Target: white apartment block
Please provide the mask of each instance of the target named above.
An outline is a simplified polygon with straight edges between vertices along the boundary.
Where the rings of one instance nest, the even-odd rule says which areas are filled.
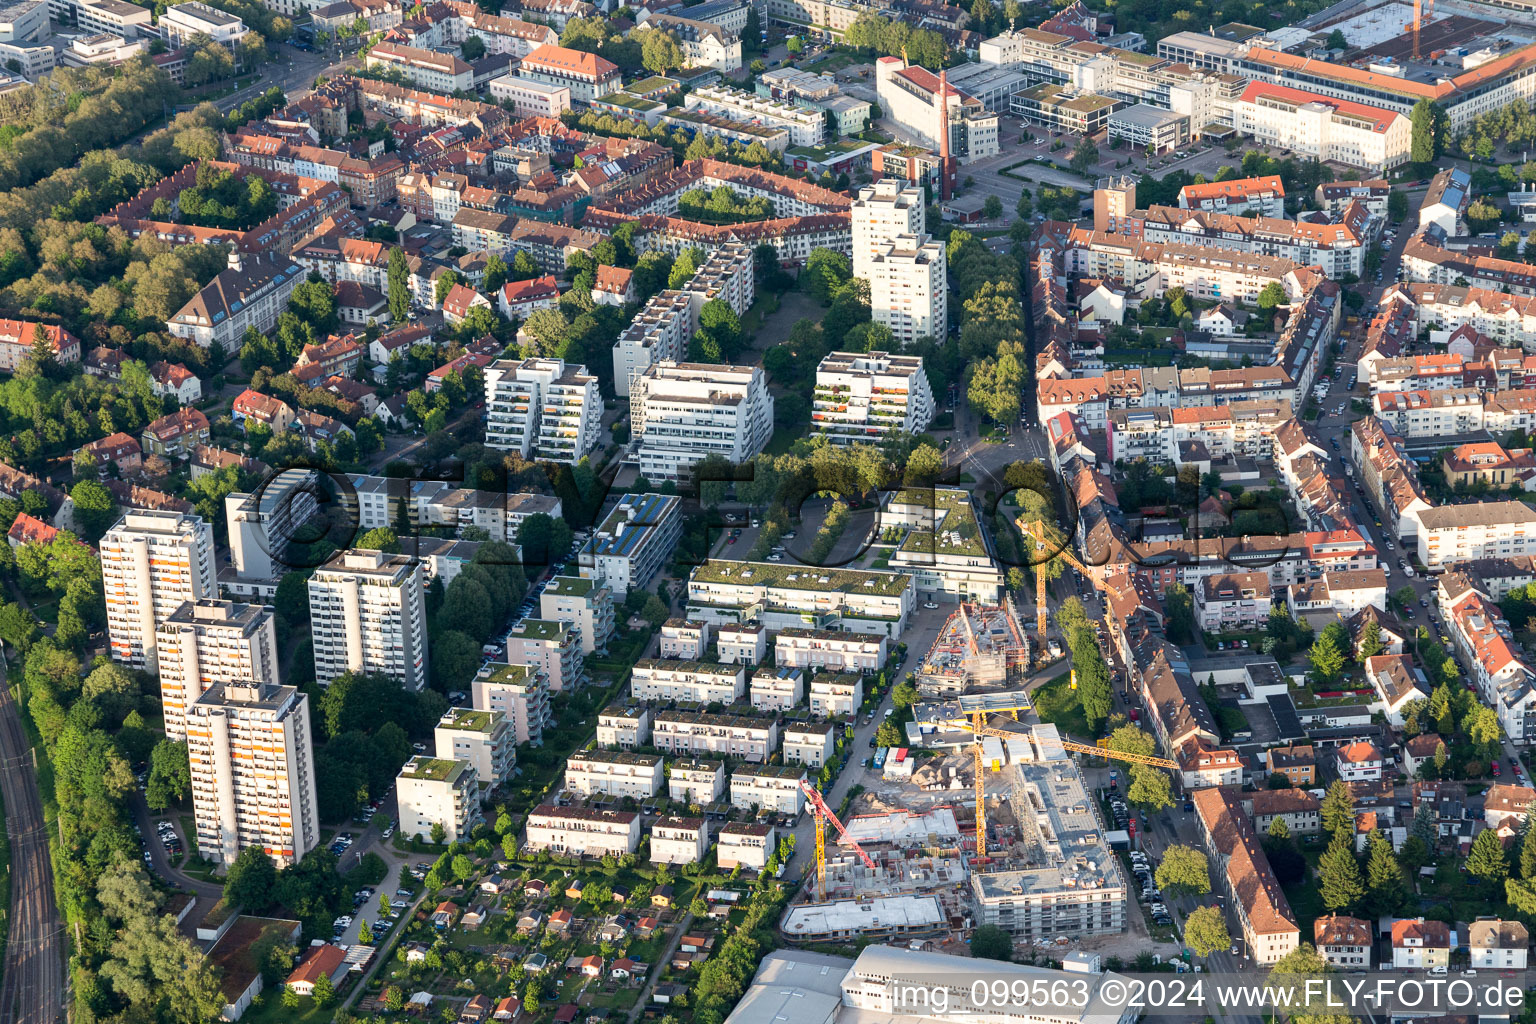
[[[472,683],[472,707],[478,711],[502,714],[510,724],[515,743],[541,746],[543,731],[554,723],[547,677],[539,668],[520,664],[493,664],[481,668]]]
[[[75,23],[86,34],[113,34],[129,40],[142,36],[154,36],[156,32],[152,22],[152,12],[146,8],[119,0],[80,0],[59,6],[67,6],[73,11]]]
[[[519,664],[537,667],[547,679],[550,691],[557,693],[579,688],[585,680],[585,661],[577,628],[572,622],[528,618],[514,625],[506,643],[505,656],[509,664]]]
[[[179,741],[185,738],[186,711],[212,683],[243,684],[278,684],[280,679],[274,612],[268,607],[207,599],[185,602],[157,628],[156,643],[166,738]]]
[[[1525,925],[1518,921],[1504,921],[1494,918],[1479,918],[1467,927],[1471,968],[1479,970],[1525,970],[1528,962],[1529,946],[1529,934]]]
[[[318,845],[320,838],[308,697],[291,686],[216,682],[203,692],[187,711],[185,730],[199,855],[215,864],[232,865],[243,848],[262,847],[281,867],[293,864]]]
[[[589,453],[599,440],[602,405],[596,378],[587,374],[585,366],[567,365],[562,359],[534,358],[519,360],[498,359],[485,368],[484,375],[487,411],[486,446],[501,450],[514,450],[524,457],[573,464]]]
[[[838,726],[828,722],[816,723],[799,723],[785,726],[782,751],[784,765],[802,765],[810,769],[819,769],[832,760],[836,749],[835,737]]]
[[[680,499],[676,496],[647,493],[623,495],[618,504],[578,552],[579,573],[584,578],[599,581],[611,590],[615,598],[625,597],[631,589],[645,587],[670,557],[681,533]]]
[[[411,690],[422,690],[429,676],[423,566],[411,556],[364,549],[341,550],[313,573],[308,583],[316,678],[323,686],[347,672],[384,675]]]
[[[636,851],[641,838],[639,813],[555,806],[545,804],[532,811],[527,820],[526,847],[531,850],[547,850],[559,855],[600,857],[606,854],[618,856]]]
[[[571,621],[580,631],[582,652],[588,655],[605,652],[615,629],[615,613],[612,591],[593,580],[575,576],[555,576],[540,595],[540,614],[544,619]]]
[[[750,701],[754,709],[762,711],[772,711],[789,710],[798,705],[805,697],[805,673],[799,669],[780,664],[775,667],[764,667],[755,672],[750,681]]]
[[[597,55],[554,45],[542,45],[524,57],[520,69],[520,76],[550,84],[568,87],[573,100],[584,104],[622,88],[622,74],[616,65]]]
[[[598,749],[580,751],[567,759],[566,790],[585,797],[599,794],[614,797],[629,797],[639,800],[652,798],[660,793],[664,780],[664,761],[661,756],[640,754],[626,751],[615,752]]]
[[[382,68],[399,70],[413,85],[427,91],[442,93],[473,90],[474,72],[470,65],[455,55],[434,50],[379,41],[370,48],[366,58],[366,66],[371,69]]]
[[[739,866],[745,869],[761,871],[777,848],[777,834],[774,826],[732,822],[722,825],[718,834],[718,844],[716,852],[717,863],[720,869],[729,871]]]
[[[875,443],[892,430],[904,434],[922,433],[932,420],[935,412],[934,396],[920,356],[893,356],[881,350],[867,353],[831,352],[818,365],[813,401],[812,429],[838,443],[864,442]]]
[[[995,604],[1001,600],[1004,578],[989,551],[967,491],[961,489],[938,487],[934,488],[910,488],[891,493],[881,517],[881,525],[905,526],[907,532],[891,555],[890,564],[899,571],[912,573],[917,591],[925,597]]]
[[[809,625],[816,628],[834,628],[900,637],[915,602],[915,585],[911,575],[871,570],[828,569],[767,562],[749,562],[712,559],[689,573],[687,616],[729,624],[742,620],[742,610],[759,606],[757,617],[770,629]]]
[[[597,741],[600,747],[630,749],[649,744],[651,732],[651,712],[646,706],[614,704],[599,713],[597,729]]]
[[[863,676],[856,673],[823,673],[812,677],[809,689],[810,710],[814,716],[831,717],[857,714],[863,702]]]
[[[837,672],[876,673],[884,664],[888,655],[888,640],[884,635],[862,634],[792,627],[780,631],[775,640],[775,664],[781,667],[816,669]]]
[[[873,322],[889,327],[895,342],[908,346],[925,336],[942,341],[947,335],[947,276],[945,245],[926,235],[900,235],[874,256],[869,266],[870,299]]]
[[[472,763],[464,760],[449,760],[415,755],[402,768],[397,778],[396,789],[399,831],[407,837],[430,839],[434,823],[445,828],[447,842],[455,842],[468,837],[479,808],[479,787],[477,773]]]
[[[434,729],[435,754],[439,760],[467,761],[474,766],[480,785],[492,789],[510,780],[516,765],[516,733],[505,712],[450,708],[442,717]]]
[[[693,864],[703,860],[709,845],[709,830],[706,820],[702,818],[669,816],[656,819],[651,828],[649,849],[651,864]]]
[[[702,308],[707,302],[717,299],[726,303],[740,318],[753,303],[755,296],[755,259],[752,247],[733,242],[720,245],[711,252],[705,262],[681,289],[663,291],[652,297],[616,341],[613,348],[615,390],[620,398],[628,397],[631,379],[651,364],[667,360],[681,361],[699,324]],[[675,208],[658,211],[664,213],[675,212]]]
[[[739,766],[732,771],[730,782],[730,799],[732,806],[744,810],[798,816],[804,808],[805,796],[799,784],[807,779],[806,769],[798,765],[775,765]]]
[[[661,711],[655,715],[652,727],[653,745],[660,750],[675,754],[724,756],[759,763],[766,763],[778,746],[779,733],[776,721],[735,715],[672,711]]]
[[[1480,559],[1536,554],[1536,509],[1520,501],[1493,501],[1470,504],[1439,506],[1419,512],[1420,529],[1417,536],[1418,558],[1427,569],[1434,571],[1449,563]]]
[[[169,48],[173,50],[184,46],[196,36],[206,36],[212,40],[232,49],[250,31],[238,17],[199,2],[188,2],[169,7],[159,18],[160,33]]]
[[[184,602],[216,598],[217,594],[213,541],[210,527],[200,516],[166,511],[130,509],[102,538],[99,549],[112,660],[153,673],[157,671],[157,630]]]
[[[570,88],[566,86],[549,84],[509,74],[492,79],[488,84],[488,92],[492,99],[504,105],[510,103],[514,114],[519,118],[540,117],[555,117],[572,108]]]
[[[532,492],[507,492],[455,486],[440,481],[410,481],[394,478],[357,474],[348,477],[357,498],[359,525],[364,531],[380,527],[398,530],[403,518],[414,527],[445,527],[460,533],[469,526],[484,529],[492,539],[515,543],[520,525],[532,515],[543,514],[557,519],[563,515],[563,504],[557,496]]]
[[[720,662],[728,664],[738,663],[753,666],[762,662],[766,657],[768,646],[768,631],[762,625],[720,624],[716,630],[716,654]]]
[[[1407,161],[1411,154],[1411,126],[1409,118],[1395,112],[1350,101],[1338,100],[1278,85],[1256,82],[1250,84],[1232,110],[1233,125],[1241,132],[1262,143],[1326,161],[1341,163],[1380,174]]]
[[[710,455],[720,455],[733,465],[745,463],[762,451],[773,434],[774,406],[762,368],[673,362],[669,360],[651,364],[631,379],[629,392],[632,440],[627,459],[638,465],[641,477],[654,481],[689,479],[695,465]]]
[[[854,277],[869,281],[871,265],[876,255],[886,250],[898,237],[920,235],[926,231],[926,205],[924,190],[910,182],[888,178],[862,186],[851,208],[853,249],[852,272]]]
[[[633,699],[639,701],[683,701],[704,704],[714,703],[731,704],[742,698],[746,691],[746,667],[717,665],[696,661],[681,661],[666,659],[643,659],[635,664],[631,675],[630,692]]]
[[[690,660],[696,661],[705,658],[710,645],[711,633],[710,624],[677,618],[672,618],[663,623],[659,635],[659,651],[661,659]]]
[[[724,796],[726,775],[723,761],[680,758],[674,758],[668,765],[666,770],[668,797],[672,800],[705,807],[720,800]]]
[[[685,109],[698,110],[734,121],[782,129],[788,132],[791,144],[795,146],[816,147],[822,145],[825,137],[826,122],[822,111],[788,104],[725,86],[700,86],[689,91],[684,100]]]

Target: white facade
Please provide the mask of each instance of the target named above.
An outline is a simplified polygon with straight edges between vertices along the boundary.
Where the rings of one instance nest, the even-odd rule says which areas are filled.
[[[1411,154],[1411,125],[1409,119],[1398,113],[1282,87],[1254,83],[1233,108],[1233,122],[1238,131],[1262,143],[1326,161],[1342,163],[1380,173],[1407,161]]]
[[[663,751],[680,754],[725,756],[764,764],[777,748],[779,735],[777,723],[771,719],[759,719],[733,715],[670,711],[656,713],[652,727],[653,745]]]
[[[540,614],[544,619],[572,621],[580,631],[582,650],[586,655],[606,651],[615,627],[615,616],[612,592],[607,587],[590,580],[575,576],[558,576],[551,579],[540,597]]]
[[[941,340],[947,336],[947,278],[945,246],[924,234],[898,236],[890,245],[875,255],[870,265],[870,287],[872,320],[891,329],[894,340],[908,346],[924,336]]]
[[[670,816],[657,819],[652,825],[650,835],[650,861],[654,864],[690,864],[702,861],[707,851],[709,843],[709,829],[705,819]]]
[[[919,434],[931,423],[935,410],[934,398],[921,356],[900,356],[878,351],[866,353],[831,352],[818,365],[813,401],[812,429],[838,443],[861,441],[874,443],[891,430],[904,434]]]
[[[541,746],[544,729],[554,722],[547,677],[540,668],[524,665],[493,665],[482,668],[472,683],[472,705],[476,710],[503,714],[511,724],[515,743]]]
[[[153,673],[157,671],[157,628],[185,603],[217,597],[213,541],[209,525],[199,516],[172,512],[132,509],[103,536],[99,549],[112,660]]]
[[[597,741],[600,746],[629,749],[649,743],[651,732],[651,711],[644,705],[625,706],[615,704],[599,713],[597,729]]]
[[[399,830],[404,836],[430,839],[434,823],[444,825],[446,842],[456,842],[468,836],[478,809],[478,777],[471,762],[415,756],[408,761],[397,776],[396,789]]]
[[[630,681],[631,698],[638,701],[684,701],[704,704],[713,703],[732,704],[744,695],[746,684],[746,667],[714,665],[702,662],[665,659],[641,659],[633,668]]]
[[[664,762],[661,756],[599,750],[586,750],[572,755],[567,759],[566,790],[583,796],[604,795],[615,797],[631,797],[638,800],[655,797],[660,792],[664,779]]]
[[[403,73],[407,79],[420,88],[431,92],[446,93],[472,90],[474,83],[473,69],[459,57],[429,49],[381,42],[371,47],[365,61],[369,68],[393,68]]]
[[[188,709],[185,728],[199,855],[217,864],[232,865],[243,848],[261,846],[281,867],[293,864],[318,845],[320,839],[308,697],[289,685],[214,683]]]
[[[651,481],[679,480],[689,477],[695,464],[709,456],[719,455],[733,464],[743,464],[762,451],[773,434],[774,405],[762,367],[741,367],[668,361],[651,364],[630,380],[630,419],[633,442],[633,460],[638,464],[640,475]]]
[[[185,737],[186,710],[213,683],[242,684],[279,684],[280,676],[274,613],[269,607],[207,599],[185,602],[157,628],[156,644],[166,738],[179,741]]]
[[[557,117],[562,113],[571,109],[571,95],[569,87],[540,82],[509,74],[492,79],[488,84],[488,92],[492,99],[504,105],[510,103],[514,114],[521,118],[534,117]]]
[[[725,791],[726,774],[723,761],[674,758],[667,766],[667,791],[670,799],[692,805],[707,806],[721,799]]]
[[[465,760],[474,766],[479,782],[490,789],[510,780],[516,764],[516,738],[514,728],[504,712],[451,708],[439,721],[434,730],[435,753],[439,760]]]
[[[832,760],[835,752],[835,734],[838,727],[830,723],[807,723],[786,726],[783,741],[783,762],[787,765],[802,765],[812,769],[819,769]]]
[[[527,822],[527,848],[534,851],[547,849],[556,854],[598,856],[611,853],[617,856],[637,851],[640,838],[640,816],[636,813],[543,805],[530,812]]]
[[[824,717],[852,715],[857,713],[863,702],[863,677],[856,674],[820,674],[812,678],[809,689],[810,708],[813,715]]]
[[[820,147],[825,137],[825,119],[821,111],[783,103],[725,86],[701,86],[690,90],[684,99],[685,109],[698,110],[736,121],[782,129],[788,132],[792,146]]]
[[[807,778],[805,769],[795,765],[763,765],[755,767],[738,766],[732,773],[730,780],[730,798],[732,806],[745,810],[767,811],[797,817],[804,808],[805,796],[799,784]]]
[[[1497,501],[1466,505],[1453,505],[1426,509],[1419,513],[1418,558],[1427,569],[1436,570],[1449,563],[1477,559],[1536,554],[1536,510],[1520,501]]]
[[[314,572],[308,583],[316,678],[323,686],[346,672],[382,674],[412,690],[422,690],[429,672],[423,566],[415,557],[364,549],[350,549],[338,553]]]
[[[172,50],[181,47],[197,36],[203,35],[227,47],[233,48],[249,31],[240,18],[198,2],[189,2],[170,7],[159,18],[160,33]]]
[[[805,674],[798,669],[780,666],[773,668],[764,667],[753,675],[750,682],[750,702],[755,709],[763,711],[789,710],[797,705],[804,699],[805,685]]]
[[[647,494],[626,494],[603,523],[579,550],[577,557],[580,577],[600,582],[611,590],[616,598],[626,596],[631,589],[645,587],[670,557],[681,533],[680,499],[673,495]]]
[[[762,870],[777,848],[777,832],[772,826],[733,822],[723,825],[718,834],[717,863],[721,870],[732,870],[738,866],[752,870]]]
[[[524,457],[573,464],[589,453],[599,440],[602,405],[596,378],[587,374],[585,366],[568,366],[563,360],[536,358],[521,360],[496,360],[484,370],[487,414],[486,446],[503,450],[515,450]]]
[[[840,672],[876,673],[884,664],[887,656],[887,637],[836,631],[790,628],[780,631],[775,640],[775,663],[780,667],[807,668]]]
[[[898,237],[919,235],[926,231],[926,211],[924,190],[910,183],[896,179],[882,179],[861,187],[851,209],[851,225],[853,245],[852,268],[854,278],[870,279],[870,265],[877,254],[886,250]]]

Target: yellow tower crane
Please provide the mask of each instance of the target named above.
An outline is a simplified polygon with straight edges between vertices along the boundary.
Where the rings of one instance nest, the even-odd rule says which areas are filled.
[[[975,774],[976,827],[976,857],[986,857],[986,835],[984,765],[982,738],[986,736],[1007,740],[1029,741],[1028,734],[987,726],[982,712],[976,711],[967,719],[960,719],[955,723],[973,732],[973,763]],[[1089,754],[1122,761],[1167,769],[1177,768],[1177,762],[1165,758],[1119,751],[1061,739],[1060,744],[1065,750]],[[996,765],[993,771],[1000,770],[1000,765]]]
[[[1069,544],[1063,544],[1060,550],[1050,557],[1043,557],[1034,567],[1037,585],[1037,629],[1039,638],[1044,642],[1047,632],[1047,568],[1052,557],[1060,557],[1086,577],[1090,575],[1087,569],[1071,552]],[[1040,521],[1027,521],[1021,516],[1015,522],[1022,534],[1034,539],[1037,553],[1044,553],[1047,549],[1044,524]]]

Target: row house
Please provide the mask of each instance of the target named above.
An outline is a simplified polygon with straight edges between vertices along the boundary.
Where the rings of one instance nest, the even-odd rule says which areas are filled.
[[[696,661],[682,661],[666,659],[643,659],[634,666],[630,681],[631,698],[638,701],[683,701],[704,704],[714,703],[733,704],[746,694],[746,667],[717,665]]]
[[[691,805],[706,807],[722,799],[725,792],[726,776],[724,761],[693,758],[673,758],[667,766],[667,794],[669,799]]]
[[[647,755],[624,751],[616,752],[597,749],[572,754],[567,760],[566,789],[582,796],[604,795],[614,797],[629,797],[639,800],[653,798],[660,793],[664,777],[663,758],[656,755]]]
[[[1462,662],[1471,667],[1471,682],[1487,705],[1494,708],[1507,736],[1516,744],[1527,744],[1536,733],[1536,675],[1525,662],[1516,645],[1513,631],[1495,603],[1463,572],[1452,570],[1442,575],[1438,581],[1436,597],[1439,610]]]
[[[790,668],[825,670],[842,673],[853,672],[872,674],[884,665],[888,656],[888,637],[792,627],[780,631],[775,638],[775,664]]]
[[[651,825],[649,846],[651,863],[683,865],[701,863],[709,847],[709,829],[707,821],[703,818],[667,816],[656,819]]]
[[[735,715],[674,711],[656,712],[652,726],[653,745],[663,751],[680,754],[725,756],[764,764],[779,747],[779,727],[777,721]]]
[[[759,668],[753,675],[750,682],[750,702],[754,709],[762,711],[788,710],[798,705],[805,697],[805,674],[801,669],[779,665],[781,666]]]
[[[637,851],[641,835],[640,815],[635,812],[600,810],[543,804],[529,813],[526,828],[526,847],[532,851],[546,850],[558,855],[599,857],[607,855],[620,856]]]
[[[733,769],[730,779],[730,799],[733,807],[754,812],[769,812],[797,818],[804,808],[805,796],[801,786],[807,779],[806,768],[799,765],[776,765],[742,766]]]

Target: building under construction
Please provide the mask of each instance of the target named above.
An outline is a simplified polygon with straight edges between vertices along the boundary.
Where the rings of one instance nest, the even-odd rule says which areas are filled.
[[[977,691],[1008,688],[1011,680],[1029,671],[1030,644],[1020,625],[1012,599],[1008,596],[1003,605],[991,606],[963,603],[947,619],[917,674],[917,689],[923,697],[952,697]]]

